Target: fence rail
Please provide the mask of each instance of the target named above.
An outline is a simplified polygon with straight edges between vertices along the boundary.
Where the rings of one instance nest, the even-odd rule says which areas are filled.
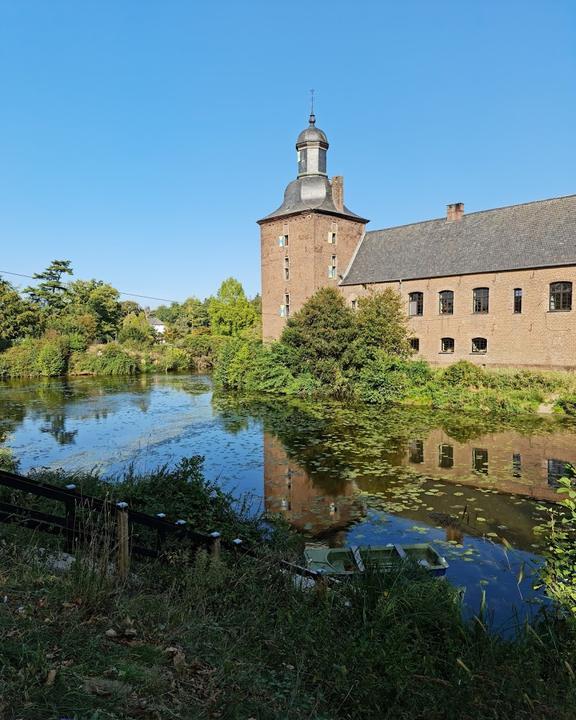
[[[101,516],[109,514],[115,523],[118,571],[121,576],[127,575],[130,557],[134,555],[149,558],[159,558],[165,550],[168,538],[178,541],[187,541],[193,548],[204,548],[216,556],[220,553],[221,544],[225,547],[261,560],[266,559],[254,548],[247,547],[239,538],[232,541],[223,541],[219,532],[205,533],[196,531],[186,525],[186,521],[179,519],[172,522],[162,513],[152,515],[134,510],[125,502],[116,502],[87,495],[73,483],[63,488],[0,469],[0,487],[6,487],[24,493],[62,503],[64,507],[64,515],[58,515],[11,503],[0,501],[0,522],[17,525],[28,529],[64,537],[68,552],[78,545],[90,542],[97,534],[85,521],[82,511],[90,510]],[[321,574],[285,560],[279,560],[278,565],[285,571],[319,581]],[[155,532],[155,542],[153,547],[134,543],[132,539],[137,525]]]

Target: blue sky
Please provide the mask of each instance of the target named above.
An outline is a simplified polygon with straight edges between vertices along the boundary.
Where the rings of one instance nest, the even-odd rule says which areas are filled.
[[[576,192],[576,6],[572,0],[381,1],[377,2],[197,2],[185,0],[0,0],[0,269],[28,274],[42,269],[54,258],[71,258],[77,277],[105,279],[123,290],[177,300],[212,294],[225,276],[237,276],[251,295],[259,290],[259,230],[254,221],[279,206],[285,186],[296,175],[294,141],[308,118],[308,88],[315,88],[318,125],[329,137],[328,173],[345,175],[346,204],[355,212],[370,218],[373,229],[442,216],[447,203],[464,201],[467,212]]]

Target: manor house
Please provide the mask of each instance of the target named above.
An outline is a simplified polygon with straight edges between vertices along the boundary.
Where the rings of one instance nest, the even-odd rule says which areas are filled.
[[[365,230],[368,220],[350,211],[344,204],[343,177],[327,177],[326,155],[329,145],[325,133],[316,127],[313,113],[308,127],[301,132],[296,142],[298,174],[286,189],[281,207],[258,221],[261,231],[263,340],[279,339],[286,321],[319,287],[332,286],[338,288],[353,309],[361,296],[390,286],[400,292],[408,317],[415,354],[434,364],[447,364],[462,358],[489,366],[576,368],[576,309],[573,305],[573,286],[576,281],[576,194],[466,214],[463,203],[448,204],[446,217],[380,230]]]

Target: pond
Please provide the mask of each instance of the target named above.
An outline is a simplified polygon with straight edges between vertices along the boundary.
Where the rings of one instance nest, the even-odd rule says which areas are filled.
[[[236,494],[250,497],[253,509],[280,513],[312,542],[332,545],[431,542],[449,561],[448,579],[463,589],[467,613],[476,613],[484,595],[493,627],[506,633],[519,619],[538,611],[545,598],[533,589],[535,573],[542,562],[542,541],[533,528],[545,521],[548,503],[554,500],[556,483],[567,463],[576,463],[576,427],[559,418],[516,417],[508,421],[402,408],[387,409],[271,399],[253,400],[214,397],[208,376],[143,376],[136,378],[85,378],[0,384],[0,444],[12,449],[23,472],[42,466],[75,469],[100,468],[105,475],[122,473],[131,465],[139,472],[195,454],[205,456],[205,474]]]

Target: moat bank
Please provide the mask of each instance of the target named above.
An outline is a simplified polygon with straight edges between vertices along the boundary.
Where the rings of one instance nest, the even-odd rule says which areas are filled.
[[[466,589],[466,602],[471,612],[477,610],[484,590],[496,625],[506,626],[515,611],[534,612],[542,597],[532,591],[533,572],[541,562],[541,540],[533,530],[546,519],[546,503],[554,499],[556,482],[566,463],[576,463],[576,429],[568,419],[527,417],[498,420],[414,409],[353,408],[336,402],[315,403],[264,398],[252,401],[212,396],[211,379],[201,376],[143,376],[135,378],[84,378],[0,385],[0,432],[25,471],[42,466],[72,469],[100,467],[105,474],[120,473],[132,465],[138,472],[196,454],[205,456],[205,474],[239,495],[250,493],[254,510],[262,508],[282,515],[312,540],[333,544],[432,541],[450,561],[449,579]]]

